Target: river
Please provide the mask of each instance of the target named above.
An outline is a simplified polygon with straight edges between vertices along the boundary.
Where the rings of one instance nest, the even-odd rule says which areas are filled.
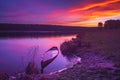
[[[75,35],[71,35],[69,36],[60,36],[44,37],[28,37],[24,38],[20,37],[19,39],[19,37],[9,38],[11,37],[7,38],[0,38],[0,71],[1,71],[5,72],[9,74],[13,74],[13,75],[18,72],[24,72],[27,65],[29,61],[30,61],[33,54],[35,50],[33,49],[36,49],[35,62],[40,70],[40,65],[41,57],[45,52],[46,51],[52,47],[55,46],[57,46],[60,51],[60,45],[61,43],[67,40],[71,40],[70,39],[75,37]],[[65,68],[70,63],[68,59],[67,61],[67,58],[62,55],[61,52],[60,52],[57,58],[45,68],[44,73],[48,73],[52,72]]]

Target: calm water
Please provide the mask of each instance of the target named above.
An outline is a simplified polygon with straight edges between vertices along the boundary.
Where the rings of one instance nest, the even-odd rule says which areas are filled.
[[[36,47],[36,51],[35,54],[36,52],[35,61],[40,70],[40,67],[41,55],[43,55],[45,51],[46,51],[51,48],[51,47],[56,46],[59,48],[61,43],[65,41],[65,40],[69,40],[74,37],[76,36],[60,36],[58,37],[47,37],[31,38],[3,38],[5,39],[0,38],[0,71],[2,71],[6,72],[10,74],[15,74],[15,72],[22,72],[24,71],[27,64],[31,59],[33,54],[31,53],[34,53]],[[59,70],[66,67],[70,62],[65,58],[67,57],[62,56],[61,52],[56,59],[49,65],[45,68],[45,73],[48,73]]]

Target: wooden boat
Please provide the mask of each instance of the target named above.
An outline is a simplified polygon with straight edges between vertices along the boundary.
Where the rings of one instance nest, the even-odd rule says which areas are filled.
[[[55,60],[59,53],[59,52],[59,51],[57,47],[53,47],[46,51],[47,52],[53,50],[57,50],[58,52],[56,55],[56,56],[53,57],[45,61],[43,60],[41,60],[41,73],[45,72],[43,71],[45,67],[46,67],[52,62]]]

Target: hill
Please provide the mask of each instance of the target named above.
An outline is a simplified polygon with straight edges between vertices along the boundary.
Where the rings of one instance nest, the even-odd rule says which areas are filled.
[[[45,25],[39,24],[41,25],[35,24],[5,24],[1,23],[0,26],[0,31],[73,31],[73,30],[77,31],[81,29],[85,29],[82,27],[77,27],[67,26],[53,25]]]

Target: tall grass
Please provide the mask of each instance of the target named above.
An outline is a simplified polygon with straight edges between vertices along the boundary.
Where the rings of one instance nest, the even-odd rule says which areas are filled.
[[[35,61],[38,51],[39,46],[34,46],[36,47],[32,47],[28,53],[27,58],[29,55],[30,59],[25,70],[26,74],[38,74],[39,72],[39,70]]]

